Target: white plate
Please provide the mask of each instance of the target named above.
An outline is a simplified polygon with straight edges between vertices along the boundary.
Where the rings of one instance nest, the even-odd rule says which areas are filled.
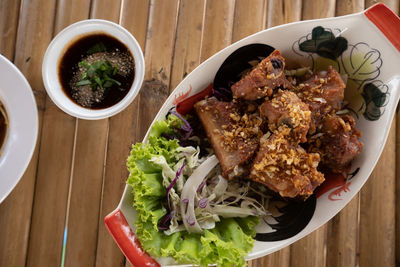
[[[0,101],[4,104],[9,121],[9,125],[5,141],[1,149],[0,162],[0,203],[4,200],[16,185],[24,173],[29,163],[36,145],[38,130],[38,116],[36,102],[30,86],[26,79],[16,66],[0,54]]]

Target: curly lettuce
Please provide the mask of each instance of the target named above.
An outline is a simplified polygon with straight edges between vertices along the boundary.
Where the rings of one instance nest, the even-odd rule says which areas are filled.
[[[177,162],[184,151],[176,139],[169,140],[161,135],[173,132],[174,127],[180,127],[182,123],[176,116],[170,115],[167,120],[155,122],[149,133],[149,143],[140,143],[133,145],[130,155],[127,161],[127,166],[130,173],[127,183],[132,186],[133,204],[137,211],[136,232],[137,236],[145,250],[154,257],[173,257],[177,262],[195,264],[202,266],[215,263],[219,266],[245,266],[244,258],[253,246],[254,227],[259,221],[258,217],[251,216],[244,218],[222,218],[220,222],[216,222],[215,229],[205,230],[200,234],[195,234],[182,231],[167,235],[158,229],[159,222],[168,212],[166,188],[163,182],[162,167],[154,162],[154,158],[161,156],[166,159],[166,163],[172,168]]]

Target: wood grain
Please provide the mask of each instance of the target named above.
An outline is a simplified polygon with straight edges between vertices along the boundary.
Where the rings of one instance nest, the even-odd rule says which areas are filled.
[[[340,267],[357,266],[357,249],[358,243],[359,221],[359,194],[357,194],[340,213],[335,216],[328,224],[327,243],[327,257],[326,266],[331,267]]]
[[[395,262],[395,205],[396,153],[395,149],[396,137],[395,133],[396,129],[396,121],[394,118],[392,125],[384,150],[374,170],[369,179],[362,189],[360,195],[360,251],[359,266],[394,266]],[[398,2],[392,1],[383,1],[394,10],[398,10]],[[374,3],[367,1],[365,8]]]
[[[81,20],[88,19],[89,17],[91,0],[85,0],[81,1],[77,0],[58,0],[57,4],[56,15],[55,23],[54,34],[55,35],[60,31],[71,24],[72,24]]]
[[[326,224],[317,230],[293,244],[290,248],[291,249],[290,260],[290,267],[310,267],[314,266],[317,267],[326,265],[326,247],[324,243],[326,239]]]
[[[149,16],[149,22],[147,31],[145,53],[146,69],[145,76],[145,80],[140,93],[138,119],[139,123],[137,131],[139,140],[143,138],[156,114],[168,96],[171,71],[171,67],[175,38],[177,21],[178,7],[179,1],[175,0],[165,0],[167,1],[152,0]]]
[[[95,121],[90,121],[78,119],[76,128],[75,149],[70,193],[68,214],[66,226],[68,230],[65,261],[66,266],[94,266],[96,261],[97,239],[99,224],[99,216],[104,173],[104,169],[107,147],[108,129],[109,125],[107,119]],[[118,23],[120,19],[120,1],[114,1],[112,6],[107,1],[96,0],[91,2],[90,15],[91,18],[104,19]],[[84,235],[85,241],[79,238]]]
[[[193,69],[199,65],[200,61],[200,53],[203,25],[203,17],[205,6],[205,0],[197,0],[193,1],[181,0],[180,5],[177,26],[177,34],[175,44],[172,68],[171,73],[170,92],[183,80],[186,75],[190,73]]]
[[[364,0],[336,0],[336,16],[340,16],[349,14],[363,10],[365,6],[364,4]]]
[[[252,1],[242,0],[236,0],[236,1],[233,30],[232,35],[232,43],[233,43],[242,39],[265,28],[265,21],[267,13],[267,1],[263,0],[256,0]]]
[[[400,119],[400,113],[397,112],[395,118],[396,122],[396,126],[392,125],[392,129],[389,138],[391,141],[393,132],[392,133],[394,126],[396,129],[396,140],[394,145],[393,143],[393,139],[391,144],[387,144],[387,147],[396,145],[390,149],[395,149],[396,152],[395,157],[396,157],[395,166],[387,165],[385,164],[386,167],[390,167],[395,169],[395,206],[395,231],[396,233],[394,238],[395,246],[395,266],[400,266],[400,168],[398,167],[400,163],[400,127],[399,123]],[[390,8],[398,14],[400,14],[399,6],[400,7],[399,1],[395,0],[386,0],[381,2],[385,3]],[[366,1],[366,8],[376,3],[374,1]],[[390,263],[393,263],[391,253],[385,254],[388,259],[389,259]],[[382,205],[386,206],[385,200],[379,200]],[[385,238],[385,234],[384,236],[383,233],[381,238]],[[380,192],[381,195],[386,193],[384,192]],[[385,176],[381,175],[380,179]],[[393,236],[388,239],[392,240]],[[378,229],[382,229],[379,225]],[[389,209],[391,207],[386,207]],[[384,178],[385,180],[388,178]],[[386,224],[383,226],[387,226]],[[386,218],[381,219],[387,219]]]
[[[16,0],[12,1],[9,0],[5,1],[0,1],[0,37],[2,41],[0,43],[0,53],[6,57],[13,62],[14,56],[16,36],[18,28],[19,12],[20,4],[20,0]]]
[[[301,18],[302,3],[301,0],[269,0],[268,3],[267,28],[300,20]]]
[[[303,20],[307,20],[321,18],[334,17],[335,15],[335,10],[336,0],[317,1],[313,0],[303,0],[302,11],[302,18]]]
[[[42,137],[45,141],[41,147],[40,151],[34,204],[33,211],[28,263],[34,266],[60,264],[62,257],[63,233],[67,211],[68,191],[69,191],[74,143],[75,125],[76,119],[59,110],[50,99],[46,96],[46,108],[44,113]],[[75,21],[87,18],[88,10],[88,1],[74,1],[72,2],[60,1],[57,7],[54,32],[56,33],[66,26]],[[80,12],[73,12],[71,6],[80,10]],[[40,253],[46,253],[41,257],[34,257]],[[86,12],[81,13],[86,7]]]
[[[0,206],[0,234],[1,238],[0,247],[0,266],[25,266],[25,261],[27,246],[27,240],[26,235],[29,230],[29,222],[22,221],[25,219],[30,218],[31,209],[18,209],[18,207],[25,204],[25,200],[32,201],[32,199],[20,197],[22,192],[23,187],[17,185],[13,192],[8,196]],[[15,45],[15,41],[17,35],[20,1],[2,1],[0,4],[0,35],[3,42],[0,43],[0,53],[12,61],[14,57]],[[14,255],[17,251],[20,255]]]
[[[207,1],[205,15],[205,20],[203,34],[203,40],[201,50],[201,62],[202,62],[223,48],[227,46],[231,43],[232,39],[232,30],[234,13],[235,5],[235,1],[225,0],[218,1]]]
[[[282,267],[289,267],[290,265],[290,247],[286,247],[276,252],[271,254],[255,260],[249,261],[248,266],[249,267],[273,267],[277,266]]]
[[[360,195],[361,199],[360,210],[360,266],[394,266],[395,262],[395,168],[390,166],[395,166],[395,132],[396,124],[392,123],[391,130],[384,150],[379,161],[369,179],[362,189]]]
[[[396,261],[395,266],[400,266],[400,196],[400,168],[398,167],[400,163],[400,128],[399,123],[397,123],[396,132],[396,148],[395,146],[396,152],[396,193],[395,191],[396,197],[396,211],[395,209],[396,216],[395,221],[396,219],[396,238],[395,236]],[[397,112],[396,117],[397,122],[399,122],[400,120],[400,113]]]
[[[136,116],[139,112],[139,96],[135,101],[125,110],[109,119],[109,131],[104,179],[100,211],[100,215],[98,219],[98,235],[96,257],[96,266],[111,266],[116,265],[120,266],[124,261],[123,255],[104,225],[104,217],[116,208],[121,198],[122,194],[128,174],[126,167],[126,159],[129,154],[131,144],[139,141],[137,135],[137,128],[139,123]],[[139,43],[143,50],[145,43],[148,19],[149,1],[124,1],[121,10],[121,23],[126,29],[132,33]]]
[[[0,258],[0,266],[25,266],[29,239],[29,234],[31,223],[32,207],[35,184],[35,180],[37,169],[38,154],[40,143],[43,110],[45,97],[43,85],[41,79],[41,73],[34,70],[41,69],[41,60],[48,43],[51,38],[53,30],[53,25],[55,1],[32,1],[23,3],[20,10],[19,23],[17,35],[15,42],[15,64],[23,73],[34,90],[38,107],[39,127],[38,144],[28,167],[18,185],[13,192],[1,206],[0,211],[2,215],[0,218],[0,233],[2,245],[0,254],[5,256]],[[12,252],[7,253],[8,249],[16,249]]]

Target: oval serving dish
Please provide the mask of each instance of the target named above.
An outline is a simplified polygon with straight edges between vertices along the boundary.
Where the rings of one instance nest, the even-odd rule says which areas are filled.
[[[377,4],[363,12],[341,17],[298,22],[276,27],[262,31],[241,40],[222,50],[201,64],[180,83],[164,104],[157,115],[154,121],[162,119],[172,107],[176,107],[179,112],[183,109],[182,104],[187,104],[212,83],[219,69],[226,59],[241,47],[254,44],[265,44],[281,51],[289,66],[307,66],[314,70],[322,70],[331,65],[343,75],[347,76],[347,86],[345,90],[345,100],[349,103],[348,107],[356,117],[357,127],[363,134],[361,140],[365,145],[361,153],[352,163],[351,169],[334,177],[328,177],[312,197],[299,207],[287,209],[288,213],[301,209],[301,218],[295,218],[303,226],[299,228],[276,216],[274,224],[261,223],[256,229],[257,234],[253,250],[247,255],[246,260],[258,258],[283,248],[316,230],[339,212],[356,195],[367,180],[376,165],[385,144],[400,95],[400,73],[397,66],[400,61],[400,19],[388,8],[383,4]],[[141,249],[140,244],[135,235],[136,212],[132,204],[131,188],[127,185],[117,209],[105,218],[105,224],[113,237],[133,266],[171,266],[175,264],[171,259],[154,259]],[[147,142],[148,132],[143,141]],[[299,215],[294,214],[288,218]]]

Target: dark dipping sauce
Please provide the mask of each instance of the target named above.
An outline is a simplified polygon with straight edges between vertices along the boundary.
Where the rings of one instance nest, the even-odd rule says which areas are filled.
[[[58,74],[64,93],[75,103],[83,107],[93,109],[101,109],[110,107],[122,100],[127,94],[133,83],[135,73],[133,56],[127,47],[117,39],[109,35],[102,33],[98,33],[85,36],[72,43],[67,49],[60,62],[58,69]],[[82,74],[85,68],[77,65],[82,61],[89,62],[93,62],[106,59],[114,66],[117,66],[118,70],[116,74],[111,77],[122,84],[120,85],[114,84],[110,87],[102,89],[98,88],[93,90],[90,85],[80,86],[75,85],[82,78]],[[93,48],[101,44],[102,51],[93,52]]]
[[[0,103],[0,149],[1,149],[3,144],[5,140],[7,130],[8,126],[8,120],[7,115],[5,111],[5,109],[1,102]]]

